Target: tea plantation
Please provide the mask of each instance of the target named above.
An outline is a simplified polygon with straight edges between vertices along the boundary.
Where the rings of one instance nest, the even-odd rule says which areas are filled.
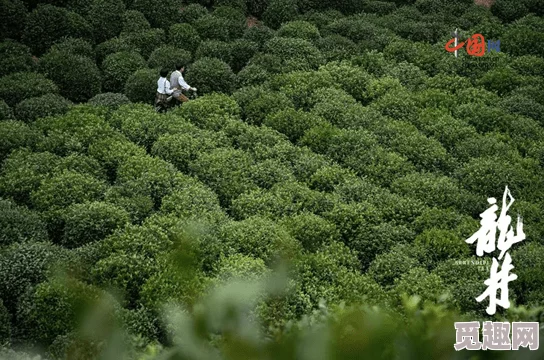
[[[496,0],[489,8],[468,0],[200,0],[196,1],[166,0],[0,0],[0,359],[414,359],[515,358],[524,354],[544,358],[543,351],[455,352],[455,321],[544,321],[544,3],[540,0]],[[520,214],[526,239],[509,250],[517,279],[509,283],[510,308],[487,315],[489,300],[475,301],[487,288],[492,256],[476,257],[476,246],[464,242],[480,228],[480,214],[487,209],[490,196],[500,201],[507,185],[516,201],[509,210],[513,227]],[[177,62],[186,62],[185,80],[198,89],[199,97],[161,115],[153,107],[160,68],[172,70]],[[457,27],[463,40],[477,33],[492,41],[500,40],[500,50],[474,56],[461,47],[457,57],[444,49]]]

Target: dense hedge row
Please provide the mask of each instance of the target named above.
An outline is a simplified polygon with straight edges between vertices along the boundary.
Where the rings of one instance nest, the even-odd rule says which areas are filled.
[[[417,327],[437,329],[444,317],[503,320],[509,315],[532,319],[522,307],[540,307],[544,301],[542,277],[544,181],[544,50],[538,42],[544,29],[541,9],[532,1],[496,1],[490,10],[467,1],[344,1],[334,2],[271,0],[162,1],[72,0],[53,2],[9,0],[1,2],[0,85],[0,310],[0,356],[10,353],[2,347],[42,348],[53,358],[95,358],[115,336],[106,330],[97,332],[104,339],[90,339],[80,330],[82,310],[106,302],[95,322],[117,319],[128,333],[129,357],[164,355],[162,346],[185,358],[204,358],[203,349],[237,350],[227,332],[237,333],[240,348],[267,353],[225,318],[249,308],[251,321],[243,318],[244,327],[261,321],[263,338],[299,340],[308,322],[345,329],[344,314],[360,314],[356,304],[377,305]],[[511,251],[518,279],[510,284],[514,312],[486,316],[484,304],[475,302],[488,273],[458,262],[472,260],[473,249],[463,241],[476,231],[488,197],[500,199],[506,185],[516,199],[509,215],[521,214],[527,239]],[[186,80],[203,95],[166,114],[157,114],[152,107],[160,67],[172,70],[179,61],[186,65]],[[205,293],[212,296],[199,307],[166,318],[186,322],[192,315],[203,324],[190,340],[214,332],[213,340],[199,342],[192,355],[170,338],[175,329],[161,318],[162,305],[170,300],[191,309]],[[465,33],[480,31],[489,39],[501,39],[501,53],[488,53],[482,58],[447,53],[442,47],[457,26]],[[284,272],[286,292],[276,292],[262,282],[278,267]],[[366,330],[368,317],[352,319],[352,325]],[[404,332],[398,332],[394,341],[414,341]],[[246,281],[242,290],[229,283],[236,278]],[[390,344],[380,351],[390,354],[400,349]],[[355,343],[336,349],[346,356]],[[417,294],[421,303],[403,297]]]

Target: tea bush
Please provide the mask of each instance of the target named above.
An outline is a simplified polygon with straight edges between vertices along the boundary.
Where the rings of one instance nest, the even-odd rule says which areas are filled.
[[[15,106],[15,113],[18,120],[21,120],[29,123],[35,121],[37,118],[64,114],[69,110],[73,103],[59,95],[53,94],[47,94],[42,96],[24,100]]]
[[[40,69],[45,73],[48,78],[52,79],[59,88],[60,94],[72,101],[81,102],[88,100],[99,93],[101,89],[101,75],[98,68],[92,59],[86,57],[63,52],[54,51],[48,53],[41,58],[40,65]],[[85,81],[81,81],[81,74],[85,74]]]
[[[86,203],[74,204],[68,207],[62,216],[64,224],[63,235],[62,233],[61,244],[68,248],[78,247],[94,241],[98,241],[103,239],[118,229],[120,229],[129,222],[129,215],[125,210],[113,205],[102,202],[92,202]]]
[[[36,241],[37,242],[47,240],[47,233],[46,228],[38,213],[29,210],[23,206],[19,206],[8,200],[0,199],[0,212],[2,216],[0,221],[2,225],[0,235],[0,243],[3,246],[9,245],[13,243],[19,243]]]
[[[318,117],[315,117],[308,113],[299,110],[289,109],[285,109],[271,114],[267,116],[264,122],[264,125],[268,126],[286,135],[294,143],[296,143],[298,139],[304,135],[305,131],[316,125],[318,125],[325,120]]]
[[[153,29],[127,33],[123,32],[120,35],[120,39],[124,42],[129,45],[130,49],[128,51],[136,51],[142,55],[145,59],[149,58],[150,54],[155,50],[155,48],[163,44],[166,38],[164,29],[154,28]],[[120,50],[122,51],[126,51],[128,50]]]
[[[28,47],[13,40],[5,39],[0,44],[0,77],[11,74],[11,73],[32,71],[35,65],[29,48]]]
[[[102,65],[105,58],[109,55],[119,52],[133,52],[134,50],[132,46],[127,42],[119,38],[112,38],[97,45],[95,49],[95,55],[97,63],[102,71],[103,67]]]
[[[24,242],[13,244],[0,253],[0,268],[4,275],[0,281],[1,298],[8,311],[15,315],[20,299],[28,289],[33,287],[46,280],[56,269],[60,265],[66,265],[73,259],[67,250],[59,246],[44,242]]]
[[[129,100],[134,103],[138,102],[148,104],[153,104],[157,90],[158,71],[155,69],[139,69],[132,74],[127,80],[124,86],[124,93]]]
[[[288,232],[301,244],[303,248],[309,251],[315,251],[340,239],[340,235],[333,222],[328,221],[317,215],[310,213],[303,213],[283,219],[281,223]]]
[[[282,62],[282,71],[287,72],[297,70],[308,70],[317,69],[318,66],[322,64],[323,60],[322,54],[319,51],[313,44],[306,40],[297,38],[290,38],[274,37],[265,44],[265,51],[272,55],[278,56]]]
[[[99,43],[119,35],[123,26],[123,20],[125,9],[125,5],[123,0],[93,0],[88,13],[87,18],[93,30],[93,36],[95,41]]]
[[[149,57],[148,62],[148,67],[158,69],[164,68],[169,69],[175,69],[175,65],[178,63],[186,64],[190,62],[191,58],[191,54],[189,51],[174,47],[175,46],[167,45],[156,48]]]
[[[0,38],[3,39],[9,38],[14,39],[18,39],[21,37],[27,13],[26,7],[23,1],[19,0],[13,0],[9,1],[2,1],[0,4],[0,15],[3,20],[0,29]]]
[[[258,217],[253,217],[237,222],[231,222],[226,224],[220,229],[219,236],[223,245],[223,253],[226,255],[232,255],[239,253],[261,259],[269,265],[274,261],[276,256],[282,255],[291,257],[297,254],[299,245],[282,227],[267,219]]]
[[[168,0],[164,1],[159,4],[149,0],[134,0],[132,4],[132,9],[142,12],[153,27],[168,27],[175,22],[174,14],[177,14],[181,6],[181,1],[177,0]]]
[[[251,175],[249,171],[252,160],[250,156],[244,151],[232,149],[216,149],[209,152],[202,154],[194,161],[189,164],[189,169],[191,173],[195,175],[216,192],[223,206],[227,206],[231,201],[241,194],[256,187],[250,180]]]
[[[102,64],[103,76],[103,90],[110,92],[121,92],[128,78],[136,71],[146,67],[146,63],[143,57],[137,53],[133,52],[117,52],[106,56]]]
[[[102,93],[95,96],[88,101],[88,104],[105,107],[112,111],[117,110],[120,106],[131,103],[130,101],[124,94],[118,93]]]
[[[200,4],[196,3],[192,3],[180,9],[180,23],[192,23],[204,16],[208,14],[208,10]]]
[[[145,31],[151,29],[151,26],[143,13],[137,10],[128,10],[124,12],[122,22],[122,32],[127,33],[131,33]]]
[[[168,37],[169,43],[176,47],[178,47],[191,52],[194,53],[197,49],[201,41],[201,39],[197,31],[189,24],[185,23],[175,24],[170,27],[168,33]]]
[[[29,46],[32,51],[35,55],[40,55],[44,53],[58,40],[66,36],[70,36],[76,38],[92,39],[92,28],[88,22],[80,15],[67,9],[47,4],[41,4],[27,16],[25,23],[25,28],[22,35],[22,42]]]
[[[314,25],[308,22],[304,21],[296,20],[298,21],[291,21],[284,24],[280,27],[276,33],[276,36],[280,37],[291,38],[299,38],[310,41],[315,41],[320,38],[320,34],[318,28]]]
[[[30,195],[32,191],[37,190],[43,180],[47,178],[56,166],[59,160],[58,156],[47,152],[35,153],[26,148],[14,150],[4,161],[0,181],[0,191],[3,197],[10,197],[18,203],[30,205]],[[25,125],[18,122],[17,124]]]
[[[14,73],[0,78],[0,97],[11,107],[26,99],[52,93],[58,93],[58,88],[56,84],[41,74],[29,72],[22,72],[18,73]],[[28,86],[28,84],[32,84],[32,86]]]
[[[60,210],[70,205],[92,200],[98,200],[103,196],[106,186],[103,182],[91,176],[73,171],[67,170],[44,180],[37,190],[31,193],[32,204],[39,210],[48,211]]]
[[[284,23],[291,21],[295,19],[299,13],[299,9],[297,3],[292,1],[284,0],[270,0],[266,9],[263,13],[262,17],[266,25],[273,29],[277,29]]]
[[[205,57],[193,62],[187,70],[186,81],[192,86],[197,88],[202,93],[222,92],[228,94],[232,92],[234,88],[235,75],[229,65],[218,59]]]
[[[0,146],[0,160],[3,160],[14,150],[25,147],[34,147],[39,140],[40,134],[20,121],[8,120],[6,121],[1,121],[0,132],[1,145]]]

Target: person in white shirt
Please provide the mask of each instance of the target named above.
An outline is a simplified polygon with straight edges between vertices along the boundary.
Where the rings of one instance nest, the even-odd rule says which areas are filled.
[[[184,65],[180,63],[176,63],[176,69],[171,75],[170,79],[171,89],[174,90],[173,97],[177,99],[177,100],[181,102],[185,102],[189,100],[182,92],[182,90],[189,90],[196,91],[197,89],[188,85],[184,79],[182,74],[184,71]]]
[[[162,106],[166,107],[171,99],[168,95],[174,94],[174,90],[171,87],[170,82],[167,80],[168,70],[163,68],[160,72],[160,77],[157,83],[157,91],[155,101],[155,107]]]

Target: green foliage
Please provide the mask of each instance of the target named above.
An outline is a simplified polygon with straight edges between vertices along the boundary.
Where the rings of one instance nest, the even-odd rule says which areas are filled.
[[[47,240],[47,234],[45,226],[40,217],[36,212],[31,211],[24,207],[19,206],[8,200],[0,199],[0,212],[2,215],[0,218],[1,227],[0,238],[0,244],[4,246],[14,243],[20,243],[34,241],[43,241]]]
[[[30,295],[28,308],[24,308],[19,310],[24,316],[22,326],[26,327],[29,331],[28,337],[44,345],[50,344],[58,335],[64,335],[73,329],[77,327],[80,322],[81,311],[86,308],[90,308],[93,303],[97,303],[102,295],[102,291],[94,287],[78,281],[71,281],[68,285],[57,279],[42,283],[37,286],[35,291]]]
[[[261,49],[264,44],[274,36],[275,31],[266,26],[259,23],[247,28],[244,33],[243,38],[244,39],[254,42],[258,44]]]
[[[492,13],[500,19],[505,22],[510,22],[520,18],[528,14],[529,10],[527,6],[528,1],[496,0],[491,7]]]
[[[74,204],[68,207],[62,216],[64,223],[64,229],[61,241],[62,245],[69,248],[79,247],[88,243],[101,240],[112,233],[116,230],[121,228],[129,222],[129,215],[125,210],[113,205],[102,202],[92,202],[88,203]]]
[[[139,102],[147,104],[152,104],[154,100],[157,90],[157,81],[159,76],[156,69],[140,69],[131,74],[127,80],[124,87],[124,93],[129,100],[134,103]]]
[[[113,92],[121,92],[127,80],[135,71],[146,67],[146,63],[142,56],[134,52],[116,52],[118,53],[111,54],[107,56],[102,64],[103,76],[103,87],[104,91]]]
[[[58,88],[53,81],[50,80],[41,74],[28,72],[22,72],[20,73],[14,73],[0,78],[0,98],[4,100],[8,105],[12,107],[23,100],[26,99],[43,95],[50,93],[58,93]],[[32,87],[28,85],[32,83]]]
[[[330,222],[319,216],[312,213],[303,213],[282,219],[281,225],[299,242],[306,251],[315,251],[340,239],[340,235],[334,223]]]
[[[505,186],[508,186],[511,191],[519,196],[527,196],[532,199],[537,192],[540,183],[535,174],[530,168],[531,164],[529,160],[513,162],[508,161],[502,158],[491,157],[485,158],[476,158],[471,160],[458,170],[455,175],[461,182],[465,188],[472,192],[486,196],[490,196],[499,197],[504,191]]]
[[[33,147],[39,139],[39,133],[33,130],[23,123],[19,121],[8,120],[0,122],[0,160],[5,159],[10,153],[13,150],[24,147]]]
[[[327,62],[332,61],[340,60],[354,56],[358,53],[357,47],[355,43],[351,40],[347,38],[337,34],[325,36],[316,41],[316,45],[321,52],[325,58]]]
[[[53,51],[43,56],[40,62],[40,69],[45,73],[48,78],[52,79],[59,88],[60,94],[72,101],[81,102],[88,100],[99,93],[101,88],[101,75],[99,70],[94,61],[86,57],[69,53]],[[81,81],[82,74],[85,74],[86,81]]]
[[[278,56],[282,62],[282,71],[286,72],[298,70],[307,70],[318,69],[316,68],[323,63],[323,57],[319,50],[311,43],[309,41],[297,38],[288,38],[274,37],[265,44],[265,51],[272,55]]]
[[[276,36],[280,37],[291,38],[299,38],[310,41],[314,41],[320,38],[320,32],[316,26],[306,21],[296,20],[298,21],[292,21],[285,23],[280,27],[276,33]]]
[[[510,68],[499,68],[492,70],[488,71],[482,78],[477,81],[477,84],[482,86],[491,91],[495,91],[501,96],[510,92],[516,87],[522,84],[522,80],[518,73],[514,70]]]
[[[186,81],[192,86],[197,88],[200,92],[205,94],[214,92],[231,93],[233,89],[235,79],[235,75],[229,65],[223,61],[213,58],[204,57],[191,64],[187,71]]]
[[[188,164],[192,161],[196,160],[199,155],[226,144],[226,140],[218,134],[210,131],[204,130],[191,129],[185,133],[173,134],[167,134],[159,137],[152,147],[152,154],[172,163],[182,172],[187,172],[188,168]]]
[[[208,14],[208,10],[200,4],[195,3],[191,3],[184,7],[180,11],[180,23],[192,23],[204,16]]]
[[[95,55],[97,64],[103,71],[102,65],[104,60],[108,55],[113,54],[119,52],[129,52],[134,51],[133,47],[125,41],[118,38],[113,38],[97,45],[95,49]]]
[[[422,268],[414,267],[395,281],[395,286],[394,291],[399,297],[403,294],[407,294],[410,296],[418,295],[422,301],[430,301],[434,303],[438,303],[444,295],[449,295],[446,287],[439,276],[429,272]]]
[[[92,266],[91,275],[94,282],[106,287],[114,288],[124,294],[124,305],[134,305],[139,296],[140,290],[149,278],[161,269],[157,257],[161,255],[165,257],[165,252],[172,247],[173,243],[166,228],[162,228],[155,224],[150,223],[142,226],[128,226],[122,231],[113,234],[103,241],[99,260]]]
[[[98,200],[103,196],[106,186],[103,182],[89,175],[83,174],[74,171],[66,170],[43,181],[39,188],[31,194],[33,204],[38,210],[49,211],[60,210],[72,204],[81,203],[87,201]]]
[[[544,117],[544,105],[539,103],[535,101],[531,98],[523,95],[511,95],[502,99],[500,103],[500,107],[507,111],[527,116],[541,122]]]
[[[177,218],[201,220],[203,219],[212,220],[224,220],[226,219],[220,206],[218,197],[212,190],[205,186],[194,181],[188,181],[187,184],[182,185],[171,194],[166,196],[162,200],[161,211],[162,213],[175,215]]]
[[[93,29],[94,40],[98,43],[109,39],[116,36],[121,32],[123,24],[123,20],[125,9],[125,3],[121,0],[93,0],[88,13],[87,18]]]
[[[262,259],[265,263],[270,265],[279,256],[290,258],[297,254],[299,250],[297,242],[281,227],[270,220],[259,217],[253,217],[237,222],[230,222],[226,224],[220,229],[219,234],[222,245],[222,253],[225,255],[233,255],[237,253]]]
[[[470,247],[468,247],[463,238],[462,238],[457,234],[451,231],[432,228],[425,231],[416,237],[415,244],[421,245],[423,248],[427,249],[434,264],[452,258],[460,258],[469,255]]]
[[[266,82],[271,78],[271,74],[264,68],[262,66],[253,64],[249,64],[239,71],[236,77],[236,83],[238,88],[259,85]]]
[[[111,179],[114,179],[118,166],[127,160],[130,156],[140,156],[145,155],[145,149],[140,147],[121,136],[117,137],[100,138],[91,143],[88,149],[88,154],[98,160],[102,165]]]
[[[130,103],[130,100],[124,94],[116,93],[102,93],[95,96],[88,101],[88,104],[105,107],[112,111],[117,110],[121,106]]]
[[[365,20],[352,17],[348,17],[344,18],[341,18],[331,23],[322,30],[322,34],[337,34],[349,39],[358,44],[359,50],[375,50],[382,51],[386,45],[392,41],[394,34],[386,29],[377,26]]]
[[[0,25],[0,39],[7,39],[5,38],[18,39],[21,37],[27,14],[27,10],[23,1],[19,0],[5,0],[0,3],[0,17],[2,20],[2,25]]]
[[[121,186],[127,191],[135,195],[145,195],[150,197],[153,201],[156,208],[159,208],[163,197],[171,193],[175,189],[177,182],[181,179],[175,175],[179,175],[172,164],[150,156],[132,156],[120,165],[117,171],[117,176],[116,183]]]
[[[270,0],[266,9],[263,13],[263,19],[266,25],[273,29],[278,29],[282,24],[294,20],[298,16],[299,10],[296,2],[285,0]]]
[[[128,10],[123,14],[122,25],[122,31],[125,33],[129,33],[145,31],[152,29],[148,21],[143,13],[139,11],[135,10]]]
[[[227,206],[232,200],[243,193],[256,187],[250,180],[251,176],[250,172],[251,168],[252,159],[246,152],[239,150],[223,148],[219,148],[206,153],[201,154],[197,159],[189,164],[190,171],[213,190],[216,192],[223,206]]]
[[[0,300],[0,347],[5,348],[3,347],[8,347],[11,341],[11,318],[10,314],[3,304],[2,300]]]
[[[125,32],[121,33],[120,38],[122,41],[129,45],[129,50],[120,50],[123,51],[130,51],[128,52],[136,51],[142,55],[146,60],[154,50],[154,49],[164,43],[165,39],[165,30],[156,28],[151,29],[143,31],[126,33]]]
[[[49,50],[49,52],[56,52],[69,53],[74,55],[78,55],[94,59],[95,55],[92,44],[88,41],[84,39],[68,37],[63,39],[60,41],[55,43]]]
[[[171,26],[168,32],[168,39],[169,43],[176,47],[178,47],[191,52],[195,52],[199,46],[201,39],[197,31],[189,24],[185,23],[175,24]]]
[[[148,62],[148,66],[155,69],[158,68],[174,69],[176,64],[180,62],[183,64],[189,63],[191,59],[191,54],[189,51],[169,45],[156,48],[149,57]]]
[[[0,120],[4,121],[5,120],[10,120],[14,118],[13,112],[11,108],[9,106],[4,100],[0,100]]]
[[[533,55],[525,55],[513,58],[510,66],[520,74],[528,76],[544,76],[544,70],[542,70],[544,67],[544,59],[540,57]]]
[[[215,0],[213,3],[214,7],[229,7],[240,11],[244,13],[248,12],[247,11],[246,0]]]
[[[113,131],[108,125],[102,117],[104,113],[103,109],[92,107],[79,107],[75,106],[66,114],[62,116],[53,117],[38,119],[34,124],[35,128],[41,131],[45,136],[39,144],[40,149],[53,152],[62,155],[66,155],[72,152],[85,152],[89,145],[97,138],[111,136]],[[91,110],[97,110],[98,115],[94,114]]]
[[[356,259],[350,251],[340,244],[334,243],[315,253],[304,256],[296,265],[297,295],[298,299],[293,299],[296,305],[294,310],[298,316],[309,311],[319,305],[321,299],[332,305],[345,301],[349,304],[362,300],[368,304],[387,303],[387,296],[381,287],[368,277],[359,273],[356,267]],[[336,275],[331,276],[332,272]]]
[[[266,118],[264,124],[288,136],[293,143],[296,143],[298,139],[304,135],[305,131],[316,125],[318,125],[325,120],[318,117],[313,116],[310,114],[300,110],[288,109],[290,108],[269,114]]]
[[[28,47],[13,40],[6,39],[0,43],[0,76],[4,76],[16,72],[24,72],[32,70],[34,66],[34,62],[31,55],[30,50]]]
[[[461,209],[465,211],[472,211],[474,204],[477,204],[476,197],[461,187],[458,181],[449,177],[437,175],[430,173],[414,173],[395,180],[391,185],[391,190],[405,196],[410,196],[420,200],[429,206],[437,206],[447,208]]]
[[[374,280],[383,286],[392,286],[395,280],[400,278],[403,274],[407,273],[413,268],[417,268],[421,264],[418,258],[421,251],[421,249],[407,244],[402,244],[392,247],[388,252],[377,255],[374,261],[369,266],[368,273]]]
[[[245,15],[241,12],[235,9],[228,7],[219,7],[211,14],[203,16],[191,24],[195,28],[202,39],[210,39],[224,41],[230,41],[241,37],[247,27]]]
[[[289,100],[286,95],[279,92],[268,92],[261,94],[256,98],[249,102],[243,109],[245,120],[249,123],[255,125],[260,125],[265,119],[268,113],[269,115],[284,109],[293,107],[292,101]]]
[[[25,23],[25,28],[22,37],[22,42],[29,46],[32,51],[35,55],[41,55],[48,49],[58,40],[64,37],[69,36],[76,38],[92,39],[92,29],[88,22],[81,16],[66,9],[47,4],[45,5],[41,4],[27,16]]]
[[[516,294],[518,295],[520,303],[524,303],[536,306],[542,302],[542,290],[544,287],[544,283],[540,274],[540,270],[539,265],[542,260],[542,245],[535,243],[528,243],[512,251],[512,260],[515,265],[516,263],[516,274],[518,275],[518,279],[512,285]]]
[[[315,104],[316,100],[313,96],[318,89],[323,88],[329,88],[334,87],[333,79],[331,74],[327,72],[320,72],[314,73],[310,71],[296,71],[289,73],[275,76],[271,82],[271,86],[274,90],[278,90],[284,93],[292,101],[296,108],[301,108],[305,110],[308,110]]]
[[[48,94],[41,96],[24,100],[15,106],[15,112],[17,119],[27,122],[34,122],[37,118],[50,116],[61,115],[65,114],[71,107],[72,103],[59,95],[53,94]]]
[[[175,15],[178,13],[181,6],[181,1],[177,0],[165,0],[158,4],[154,1],[150,0],[133,0],[132,9],[142,12],[153,27],[163,27],[167,28],[175,22]]]
[[[240,115],[240,108],[234,99],[224,94],[216,93],[204,96],[184,104],[176,115],[180,115],[200,128],[212,130],[219,130],[232,123],[233,117],[236,118]]]
[[[0,266],[3,276],[0,282],[0,298],[2,298],[4,305],[14,315],[17,307],[20,303],[20,297],[30,288],[46,280],[47,276],[51,274],[60,265],[66,266],[69,262],[71,258],[67,250],[55,245],[45,242],[25,242],[13,244],[0,253]]]
[[[223,61],[227,63],[231,62],[232,53],[230,44],[224,41],[212,40],[208,40],[201,42],[195,54],[195,59],[199,59],[204,57],[215,58]]]
[[[258,50],[260,46],[256,43],[248,40],[242,39],[238,39],[230,44],[230,56],[231,58],[229,63],[234,72],[238,72],[244,68],[249,61]]]
[[[2,172],[2,176],[0,179],[0,190],[4,197],[9,197],[13,199],[18,203],[30,205],[30,193],[38,188],[42,181],[46,179],[58,163],[59,157],[48,152],[34,153],[28,149],[25,148],[13,151],[3,163]],[[15,129],[20,134],[20,129]],[[24,125],[18,121],[17,124]]]

